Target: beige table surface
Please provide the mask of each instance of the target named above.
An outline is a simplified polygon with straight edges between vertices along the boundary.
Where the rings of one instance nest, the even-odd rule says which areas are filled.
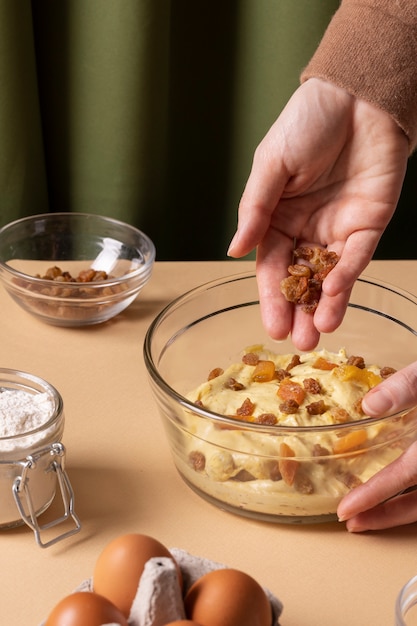
[[[64,399],[66,418],[64,440],[67,450],[67,470],[76,495],[75,508],[82,521],[82,532],[45,550],[37,547],[32,531],[25,526],[18,529],[0,531],[0,624],[11,626],[36,626],[48,613],[55,603],[91,574],[97,554],[109,540],[128,531],[151,534],[169,547],[176,547],[245,570],[274,592],[284,603],[281,626],[392,626],[395,598],[401,586],[417,572],[417,525],[376,533],[350,534],[339,523],[307,526],[275,525],[248,520],[219,510],[198,497],[181,480],[173,466],[161,423],[149,388],[142,356],[143,338],[150,322],[166,303],[184,291],[213,278],[253,268],[253,262],[226,261],[193,263],[157,263],[151,281],[127,311],[111,322],[101,326],[79,329],[56,328],[38,321],[22,310],[0,288],[0,366],[25,370],[45,378],[58,388]],[[365,273],[417,292],[417,261],[372,262]],[[46,517],[55,511],[54,503]]]

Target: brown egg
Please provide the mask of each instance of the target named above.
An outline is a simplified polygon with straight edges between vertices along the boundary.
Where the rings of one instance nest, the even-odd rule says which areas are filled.
[[[99,556],[96,562],[93,575],[93,585],[94,591],[106,597],[118,607],[128,619],[131,607],[137,591],[139,582],[146,563],[152,557],[167,557],[172,559],[177,566],[180,583],[182,585],[181,573],[179,568],[168,549],[157,540],[147,535],[133,533],[120,536],[109,543]]]
[[[129,626],[125,617],[117,607],[104,597],[92,592],[75,592],[62,599],[54,608],[45,622],[45,626],[101,626],[105,624],[115,623],[121,626]]]
[[[189,589],[184,600],[186,614],[189,619],[196,621],[204,626],[271,626],[272,620],[272,609],[267,595],[257,581],[247,574],[235,569],[221,569],[212,571],[198,579]]]

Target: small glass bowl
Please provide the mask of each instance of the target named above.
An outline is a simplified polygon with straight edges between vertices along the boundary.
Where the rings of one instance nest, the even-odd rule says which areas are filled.
[[[399,414],[323,426],[271,426],[238,420],[211,412],[187,400],[187,395],[206,380],[209,372],[216,367],[225,368],[240,361],[246,346],[262,345],[276,353],[288,354],[295,353],[291,341],[274,342],[267,336],[261,321],[256,277],[252,272],[219,279],[192,290],[172,302],[158,315],[149,328],[144,343],[144,357],[152,390],[164,424],[175,465],[186,483],[202,497],[221,508],[245,516],[266,521],[294,523],[328,521],[335,520],[338,503],[359,480],[365,481],[399,455],[417,436],[417,412],[412,409]],[[417,315],[417,298],[382,282],[361,277],[354,286],[343,323],[334,333],[322,336],[318,351],[322,348],[334,353],[345,347],[348,354],[363,357],[366,363],[399,369],[416,358],[417,334],[415,330]],[[291,448],[297,451],[292,460],[299,464],[300,474],[313,482],[313,489],[289,488],[275,470],[281,461],[279,445],[291,441]],[[324,440],[332,442],[345,435],[354,438],[366,440],[356,448],[330,453],[325,458],[314,454],[315,446]]]
[[[0,277],[8,293],[21,307],[41,320],[57,326],[81,326],[102,323],[114,317],[130,305],[150,278],[155,258],[155,247],[147,235],[132,226],[114,219],[93,214],[75,213],[49,213],[31,216],[9,223],[0,229]],[[48,270],[57,266],[63,272],[67,272],[76,279],[81,271],[90,270],[105,272],[108,278],[91,280],[87,282],[61,282],[43,278]]]
[[[395,626],[412,626],[413,624],[417,624],[417,608],[413,608],[417,605],[417,576],[413,576],[404,586],[401,590],[397,598],[395,608]],[[413,616],[410,615],[410,610],[413,610]]]
[[[80,523],[73,510],[73,491],[64,467],[65,449],[61,442],[64,430],[64,410],[62,397],[50,383],[32,374],[8,368],[0,368],[0,393],[12,391],[22,391],[34,397],[45,393],[51,405],[51,413],[40,426],[21,432],[0,436],[0,529],[12,528],[26,523],[34,532],[38,544],[43,548],[80,530]],[[39,525],[37,519],[51,504],[55,497],[58,485],[60,489],[64,505],[64,515],[43,527]],[[43,539],[43,531],[71,519],[74,523],[69,530],[57,534],[45,543]],[[12,406],[9,411],[17,412]],[[2,412],[7,410],[3,405]]]

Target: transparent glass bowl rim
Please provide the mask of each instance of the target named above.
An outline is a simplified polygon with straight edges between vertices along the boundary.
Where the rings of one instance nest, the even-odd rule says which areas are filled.
[[[22,224],[41,219],[64,217],[95,220],[112,225],[123,228],[138,236],[144,240],[148,246],[149,250],[149,257],[142,266],[135,269],[120,277],[102,280],[97,280],[92,283],[88,283],[88,287],[116,286],[121,283],[129,282],[138,277],[148,272],[155,260],[156,252],[155,245],[148,235],[142,231],[131,225],[117,219],[101,215],[78,212],[54,212],[52,213],[45,213],[28,216],[13,221],[0,228],[0,238],[7,231],[17,227]],[[15,278],[32,282],[42,287],[51,285],[51,281],[27,274],[13,268],[5,262],[0,259],[0,268],[14,276]],[[75,290],[84,285],[83,283],[65,283],[65,287]]]
[[[409,580],[403,587],[397,597],[395,609],[396,624],[406,624],[403,619],[406,615],[409,609],[410,609],[416,604],[417,600],[417,575]],[[411,594],[409,598],[409,594]]]
[[[13,389],[17,389],[21,386],[30,387],[30,383],[37,385],[41,390],[31,387],[36,393],[48,393],[53,402],[54,407],[49,419],[37,428],[13,435],[4,437],[0,437],[0,441],[14,441],[23,440],[27,437],[43,432],[61,420],[63,416],[63,400],[61,395],[55,387],[45,380],[33,374],[19,370],[7,368],[0,368],[0,389],[7,389],[7,384],[10,383]],[[16,377],[16,380],[8,380],[7,377]],[[27,385],[22,381],[28,381]],[[17,380],[19,378],[22,380]]]
[[[192,299],[208,290],[228,283],[252,278],[256,279],[256,272],[250,271],[230,275],[207,282],[189,290],[176,298],[163,308],[151,323],[145,336],[143,347],[143,355],[148,374],[162,392],[185,409],[201,417],[216,422],[233,426],[238,426],[242,430],[275,434],[294,433],[322,433],[336,430],[341,431],[354,428],[361,428],[391,420],[407,413],[413,409],[415,405],[408,407],[400,412],[386,415],[377,418],[369,417],[341,424],[333,424],[314,426],[265,425],[252,422],[245,422],[210,411],[194,404],[168,384],[160,374],[152,356],[152,345],[153,337],[161,323],[176,309],[183,303]],[[417,298],[409,292],[385,282],[367,276],[362,274],[355,282],[371,284],[388,291],[408,300],[417,306]],[[379,314],[404,326],[403,323],[379,311]],[[417,336],[417,331],[406,325],[408,330]],[[254,300],[248,304],[258,304],[260,300]],[[367,306],[362,308],[372,311]],[[229,307],[229,311],[235,307]]]

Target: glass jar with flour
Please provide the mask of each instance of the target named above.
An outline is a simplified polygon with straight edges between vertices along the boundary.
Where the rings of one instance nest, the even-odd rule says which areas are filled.
[[[25,523],[33,530],[38,546],[46,547],[79,531],[81,526],[73,507],[74,502],[73,491],[65,469],[65,449],[61,441],[64,428],[64,414],[62,397],[54,387],[44,380],[32,374],[11,369],[0,368],[0,529],[13,527]],[[63,514],[42,526],[37,518],[49,507],[59,490],[63,503]],[[42,538],[48,534],[48,542]],[[63,524],[59,530],[54,529]]]

